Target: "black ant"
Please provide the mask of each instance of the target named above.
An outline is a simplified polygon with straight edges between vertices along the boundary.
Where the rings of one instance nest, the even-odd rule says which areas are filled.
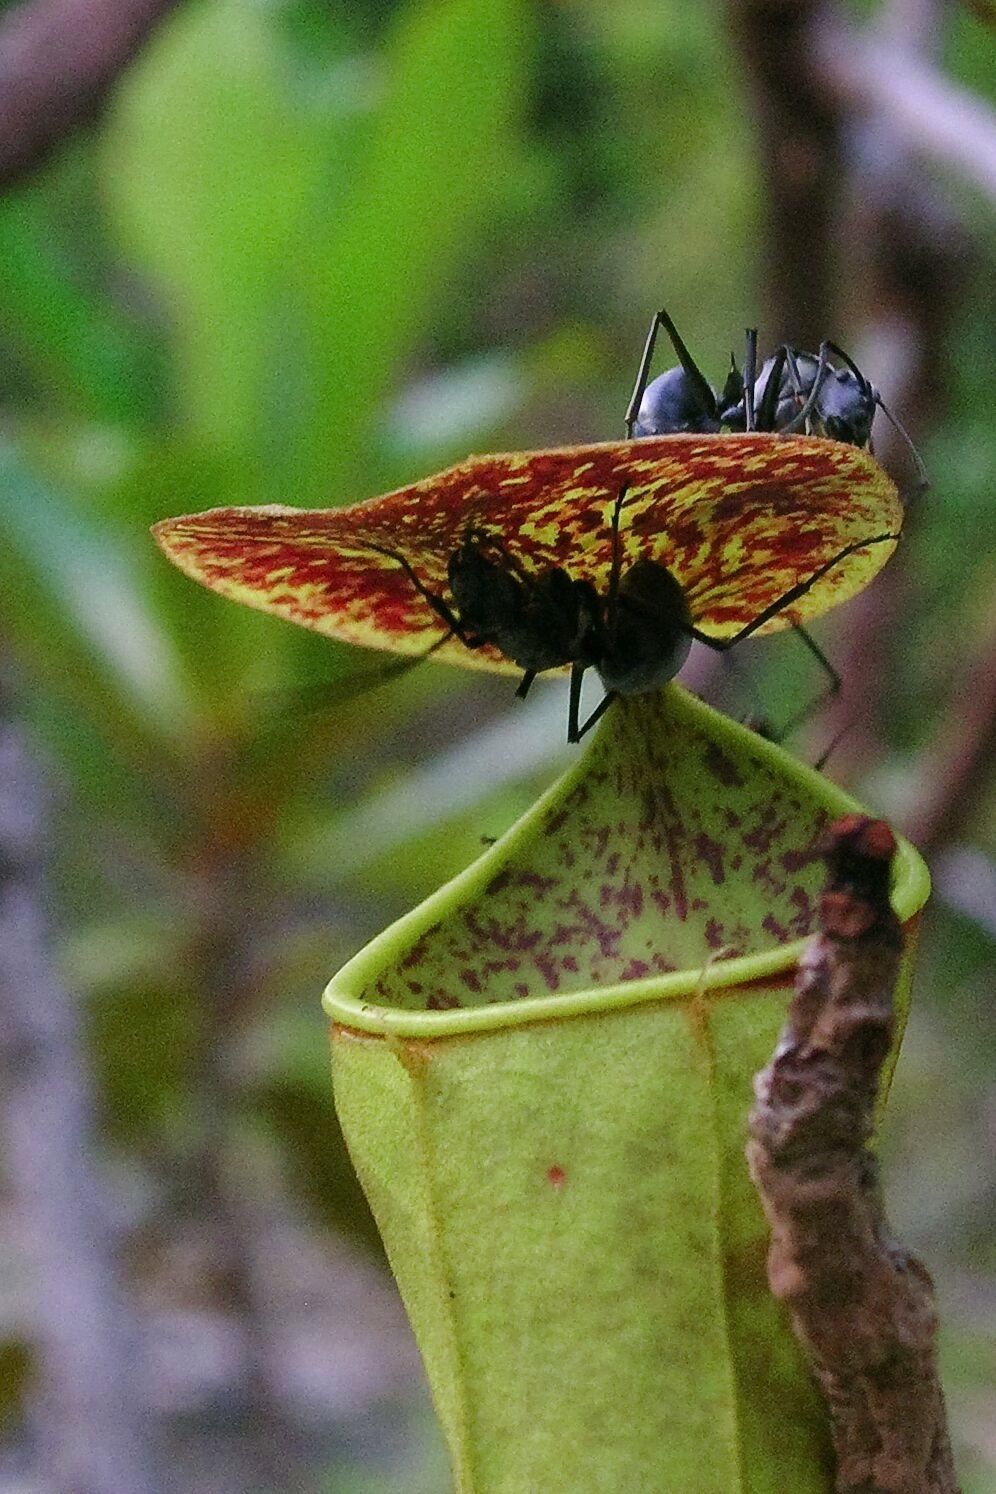
[[[638,694],[665,686],[682,668],[694,639],[722,653],[751,636],[769,620],[802,597],[841,560],[865,547],[897,538],[889,533],[849,544],[807,578],[787,590],[730,638],[716,638],[696,628],[683,586],[666,566],[642,556],[623,572],[619,522],[628,487],[623,485],[614,503],[611,523],[612,557],[608,591],[603,600],[590,581],[575,578],[559,566],[531,575],[497,538],[480,528],[469,527],[461,544],[449,557],[447,573],[453,604],[425,584],[403,553],[373,543],[368,547],[396,561],[448,631],[470,649],[493,645],[525,672],[516,694],[524,699],[538,673],[570,665],[569,742],[576,743],[595,725],[616,696]],[[579,720],[583,675],[593,667],[606,690],[602,700],[583,723]]]
[[[625,421],[627,438],[686,433],[714,433],[720,430],[774,432],[789,435],[802,429],[863,448],[870,444],[874,414],[879,408],[904,439],[915,463],[921,488],[927,485],[925,468],[911,438],[848,354],[833,342],[823,341],[818,356],[783,345],[757,370],[757,331],[747,329],[743,374],[737,369],[734,357],[722,391],[717,392],[699,369],[668,313],[661,308],[651,322]],[[823,670],[828,682],[823,695],[791,719],[787,731],[816,706],[840,693],[842,678],[804,626],[796,624],[794,630]],[[665,330],[680,363],[647,382],[659,330]],[[831,354],[845,366],[837,369],[829,362]]]
[[[921,487],[926,485],[926,471],[910,436],[848,354],[833,342],[823,341],[818,354],[801,352],[784,344],[757,370],[757,329],[748,329],[743,374],[737,368],[734,358],[722,392],[717,392],[698,368],[667,312],[661,309],[652,320],[625,421],[627,438],[685,433],[716,433],[724,426],[729,430],[817,434],[862,448],[869,445],[875,412],[880,409],[906,442],[916,467]],[[679,364],[647,382],[658,333],[664,328],[679,359]],[[837,369],[830,361],[831,355],[845,366]]]

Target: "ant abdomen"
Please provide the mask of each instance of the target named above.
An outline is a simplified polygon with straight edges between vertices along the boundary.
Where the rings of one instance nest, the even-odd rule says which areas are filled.
[[[621,576],[612,615],[607,621],[598,657],[592,661],[607,691],[623,695],[636,694],[662,687],[677,675],[687,659],[692,640],[692,620],[683,586],[666,567],[648,558],[640,558]]]
[[[721,426],[715,392],[709,389],[704,399],[702,387],[691,378],[681,366],[665,371],[647,385],[632,425],[632,436],[638,438],[664,433],[677,434],[688,432],[719,433]]]
[[[472,646],[489,643],[526,672],[534,674],[557,668],[577,658],[593,625],[593,609],[597,609],[597,597],[588,583],[575,581],[560,567],[536,574],[527,573],[494,536],[472,529],[448,562],[448,579],[464,641]],[[490,548],[495,558],[485,552]]]

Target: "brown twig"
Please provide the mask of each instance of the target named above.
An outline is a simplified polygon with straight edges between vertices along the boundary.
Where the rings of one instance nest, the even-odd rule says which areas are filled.
[[[178,0],[26,0],[7,11],[0,22],[0,188],[9,188],[42,163],[60,143],[95,119],[112,85],[159,21],[175,6]]]
[[[996,115],[988,103],[947,80],[931,62],[918,57],[913,49],[831,22],[820,26],[813,35],[814,57],[825,78],[827,88],[840,107],[874,116],[894,131],[906,150],[944,163],[990,196],[996,196]]]
[[[828,1406],[838,1463],[836,1485],[839,1494],[957,1494],[936,1362],[936,1315],[930,1277],[888,1234],[874,1157],[868,1149],[881,1067],[893,1037],[892,995],[902,948],[902,931],[889,902],[889,873],[896,842],[885,823],[854,815],[834,825],[828,843],[829,880],[821,901],[820,928],[801,961],[794,999],[774,1059],[755,1081],[757,1101],[750,1119],[749,1165],[772,1230],[767,1271],[772,1292],[791,1309],[793,1328],[809,1358]]]
[[[728,0],[728,20],[741,57],[756,116],[759,139],[758,163],[764,180],[763,264],[760,272],[766,300],[764,324],[770,342],[790,341],[795,346],[818,347],[832,323],[831,287],[838,191],[842,175],[837,111],[811,64],[810,37],[820,7],[816,0]]]
[[[149,1445],[136,1391],[135,1335],[118,1288],[101,1185],[94,1165],[91,1105],[73,1002],[54,972],[48,952],[42,874],[46,835],[45,793],[20,733],[0,718],[0,1122],[7,1175],[15,1209],[28,1234],[34,1279],[34,1342],[39,1356],[40,1384],[33,1420],[46,1487],[82,1494],[149,1494],[160,1485],[149,1473]]]

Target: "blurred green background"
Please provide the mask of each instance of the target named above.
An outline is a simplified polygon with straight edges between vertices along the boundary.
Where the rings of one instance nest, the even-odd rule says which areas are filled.
[[[897,380],[865,243],[877,182],[858,162],[832,218],[834,279],[811,294],[834,305],[832,325],[794,330],[771,301],[764,148],[744,61],[718,6],[644,0],[379,0],[211,0],[179,7],[120,79],[101,122],[0,202],[0,668],[54,790],[48,890],[62,973],[80,1005],[129,1308],[144,1346],[137,1374],[172,1490],[312,1489],[357,1494],[443,1494],[448,1486],[420,1370],[332,1115],[320,992],[330,973],[378,930],[470,860],[567,763],[565,685],[549,684],[520,706],[508,684],[430,664],[378,685],[378,661],[202,592],[165,562],[147,535],[154,519],[227,503],[337,504],[372,496],[468,453],[618,436],[647,322],[663,302],[714,381],[754,321],[767,348],[784,335],[842,340],[890,397]],[[826,649],[859,680],[855,701],[797,739],[810,760],[857,711],[865,713],[828,766],[872,806],[915,826],[944,791],[948,749],[980,691],[972,660],[992,658],[996,548],[992,200],[954,171],[915,164],[965,246],[910,406],[932,481],[880,600],[817,629]],[[996,793],[982,770],[930,836],[939,889],[925,927],[915,1017],[899,1069],[885,1139],[890,1209],[903,1241],[924,1256],[939,1282],[946,1381],[965,1491],[996,1489],[996,984]],[[0,1238],[0,1490],[29,1489],[37,1356],[15,1189]],[[731,710],[786,716],[820,684],[792,639],[746,647],[734,667],[692,677]],[[951,6],[940,22],[941,65],[981,100],[996,93],[994,36],[967,7]]]

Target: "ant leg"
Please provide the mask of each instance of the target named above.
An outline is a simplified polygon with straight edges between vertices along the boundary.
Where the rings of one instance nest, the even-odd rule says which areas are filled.
[[[576,662],[571,667],[568,725],[568,742],[573,744],[580,741],[580,734],[579,715],[582,683],[585,667]]]
[[[837,696],[842,688],[842,681],[839,673],[804,626],[797,624],[792,630],[806,646],[825,674],[826,681],[821,691],[791,715],[782,725],[776,733],[772,733],[770,739],[779,744],[819,709]],[[822,761],[815,766],[822,766]]]
[[[899,534],[885,533],[848,544],[804,581],[796,584],[762,610],[754,619],[729,638],[719,638],[709,635],[694,627],[688,629],[693,638],[719,652],[724,652],[750,637],[769,620],[807,594],[818,581],[845,558],[875,544],[899,540]]]
[[[650,326],[633,391],[624,419],[626,438],[633,439],[633,430],[647,385],[649,372],[659,330],[663,328],[666,332],[682,367],[688,376],[703,407],[713,415],[717,414],[715,396],[711,387],[692,357],[666,310],[662,309],[655,314]]]
[[[784,343],[776,352],[773,358],[772,366],[766,381],[757,410],[756,427],[759,431],[769,432],[774,430],[782,375],[788,350]]]
[[[783,427],[782,434],[794,434],[805,427],[808,431],[810,418],[815,408],[821,391],[830,371],[829,354],[836,346],[825,341],[820,346],[817,370],[809,396],[792,420]]]
[[[622,559],[620,535],[620,516],[628,491],[629,482],[623,482],[614,504],[611,524],[612,546],[612,555],[607,597],[607,621],[609,637],[614,641],[615,636],[616,608],[620,580]]]
[[[476,638],[467,632],[458,616],[449,606],[443,597],[426,586],[405,556],[400,552],[369,542],[365,542],[365,547],[392,560],[399,564],[419,594],[446,625],[450,633],[466,646],[473,649],[482,646],[484,640]]]
[[[530,586],[536,581],[536,576],[526,571],[518,557],[512,554],[499,536],[493,535],[483,528],[473,527],[468,530],[466,537],[474,541],[482,550],[487,546],[498,554],[509,571],[524,585]]]
[[[757,328],[747,328],[746,333],[746,343],[743,376],[745,423],[745,430],[750,433],[756,430],[754,400],[754,393],[757,365]]]
[[[637,374],[636,381],[624,419],[626,439],[633,439],[633,429],[646,388],[657,337],[661,323],[661,313],[657,312],[651,322]]]
[[[801,376],[794,349],[786,348],[786,365],[793,393],[799,409],[806,403],[807,397],[804,393]],[[812,435],[812,424],[811,417],[807,417],[805,423],[805,430],[807,435]]]
[[[842,686],[841,676],[805,627],[798,623],[793,630],[809,650],[824,672],[827,683],[820,697],[821,702],[831,699],[840,693]]]
[[[833,737],[813,764],[816,771],[822,771],[830,757],[848,734],[854,729],[856,722],[852,720],[844,725]]]
[[[598,722],[612,703],[617,697],[617,693],[613,691],[608,691],[583,724],[578,728],[575,722],[576,735],[568,740],[579,742]]]
[[[517,698],[524,700],[527,696],[533,682],[537,675],[537,670],[527,670],[524,674],[520,683],[515,692]]]
[[[725,381],[717,408],[721,424],[727,426],[733,431],[751,429],[747,422],[745,373],[741,374],[736,365],[735,355],[731,352],[730,361],[730,368]],[[748,330],[748,336],[754,335],[756,347],[756,331]],[[751,404],[751,420],[753,417],[753,404]]]
[[[435,653],[453,634],[448,631],[420,653],[394,657],[331,682],[312,682],[263,694],[260,698],[260,724],[264,728],[285,717],[288,710],[302,714],[330,711],[335,706],[346,704],[412,671]]]
[[[873,391],[875,404],[883,413],[904,441],[908,449],[917,473],[916,496],[922,495],[931,486],[926,467],[920,454],[906,428],[883,401],[877,391]]]
[[[873,391],[869,382],[850,356],[838,344],[828,340],[821,346],[826,348],[828,352],[843,361],[859,383],[862,393],[870,397]]]

